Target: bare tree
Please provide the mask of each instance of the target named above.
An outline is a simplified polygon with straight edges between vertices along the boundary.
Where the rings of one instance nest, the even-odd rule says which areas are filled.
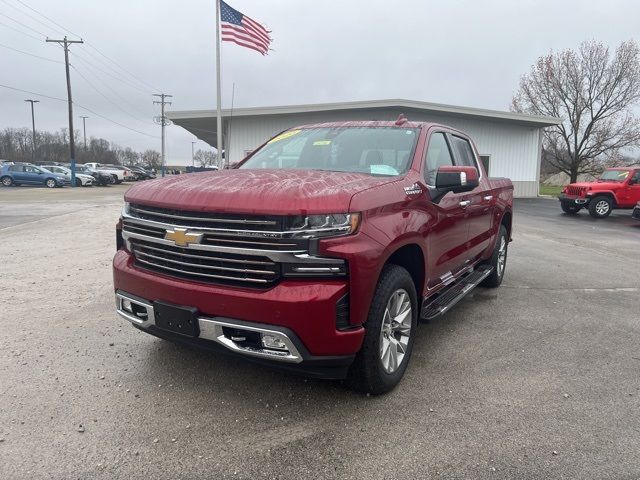
[[[194,158],[198,163],[200,167],[209,167],[215,164],[216,159],[215,155],[212,151],[199,149],[195,153]]]
[[[640,99],[640,52],[637,44],[631,40],[620,44],[612,57],[608,47],[599,42],[591,41],[582,43],[577,51],[567,50],[557,53],[552,52],[538,59],[529,72],[521,78],[519,88],[512,101],[512,111],[559,117],[562,121],[560,125],[545,129],[544,145],[549,163],[561,171],[567,173],[574,183],[580,173],[598,174],[604,162],[617,160],[624,149],[640,146],[640,121],[631,111]]]
[[[141,163],[149,168],[155,169],[159,169],[161,166],[161,153],[155,150],[149,149],[143,152],[140,157]]]

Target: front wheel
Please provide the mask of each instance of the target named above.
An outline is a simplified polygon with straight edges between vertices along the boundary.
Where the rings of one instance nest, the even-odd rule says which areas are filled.
[[[568,214],[576,214],[580,211],[581,207],[575,204],[567,202],[560,202],[562,211]]]
[[[490,275],[484,279],[481,285],[486,287],[493,288],[499,287],[501,284],[505,273],[508,249],[508,234],[504,225],[500,225],[500,228],[492,256],[486,263],[486,265],[491,266],[493,269]]]
[[[362,347],[350,369],[347,380],[352,389],[373,394],[381,394],[392,390],[401,380],[407,367],[411,354],[417,326],[417,297],[414,282],[406,269],[396,265],[386,265],[383,270],[375,292],[365,328],[366,332]]]
[[[76,178],[75,183],[76,187],[82,187],[82,181],[80,179]]]
[[[56,179],[49,178],[51,179],[47,179],[45,183],[46,187],[50,188],[54,188],[57,187],[57,182],[54,180]]]
[[[598,196],[589,201],[589,212],[592,217],[597,218],[605,218],[610,215],[612,208],[612,202],[610,198],[606,196]]]

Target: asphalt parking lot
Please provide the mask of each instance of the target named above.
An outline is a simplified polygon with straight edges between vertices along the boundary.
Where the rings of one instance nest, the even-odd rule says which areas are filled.
[[[596,221],[583,212],[575,218],[563,215],[553,199],[520,200],[516,204],[514,232],[503,286],[496,290],[479,289],[445,316],[420,327],[408,373],[396,391],[376,398],[352,393],[338,383],[307,380],[221,355],[206,354],[170,344],[135,330],[115,314],[110,265],[115,246],[114,230],[126,185],[105,188],[50,190],[42,188],[0,188],[0,479],[37,479],[372,478],[520,478],[572,478],[625,479],[640,478],[640,254],[640,222],[633,222],[628,211],[616,212],[608,219]]]

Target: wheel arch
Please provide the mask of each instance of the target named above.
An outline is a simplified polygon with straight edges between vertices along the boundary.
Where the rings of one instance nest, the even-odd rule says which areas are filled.
[[[413,280],[418,298],[421,298],[426,279],[426,266],[425,255],[422,248],[416,243],[410,242],[397,247],[387,258],[383,265],[392,264],[405,268],[409,273]]]
[[[592,194],[588,196],[592,197],[591,198],[590,202],[591,201],[596,198],[602,196],[610,198],[612,202],[612,207],[616,208],[618,204],[615,192],[611,191],[599,191],[597,192],[588,192]]]

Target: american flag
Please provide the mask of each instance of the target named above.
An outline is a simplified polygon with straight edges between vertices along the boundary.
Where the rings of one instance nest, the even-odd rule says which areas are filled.
[[[223,1],[220,0],[221,40],[232,42],[244,47],[250,48],[259,52],[263,55],[267,54],[271,40],[268,30],[263,26],[254,20],[234,9]]]

